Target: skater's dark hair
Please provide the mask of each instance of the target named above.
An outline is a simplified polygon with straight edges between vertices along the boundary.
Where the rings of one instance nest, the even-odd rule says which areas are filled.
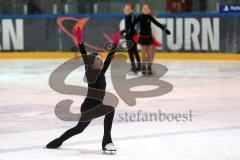
[[[100,54],[96,52],[93,52],[88,55],[92,56],[96,56],[95,57],[99,55],[100,55]]]
[[[88,64],[91,68],[93,64],[96,57],[96,56],[101,55],[99,53],[95,52],[91,53],[87,56],[89,57],[88,60]]]
[[[134,5],[132,3],[128,3],[124,5],[129,6],[132,8],[130,9],[134,9]]]

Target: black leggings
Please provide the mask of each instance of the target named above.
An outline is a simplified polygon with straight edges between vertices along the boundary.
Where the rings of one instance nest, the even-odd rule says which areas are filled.
[[[112,143],[111,132],[112,124],[115,112],[115,110],[112,110],[112,111],[105,115],[104,122],[104,133],[102,143],[103,148],[106,144],[111,143]],[[91,120],[87,121],[83,121],[82,122],[81,117],[77,125],[74,127],[68,130],[63,134],[59,137],[59,139],[62,143],[63,142],[75,135],[76,135],[84,131],[85,128],[90,124]],[[86,105],[82,105],[81,110],[81,111],[85,111],[91,108],[93,108]],[[103,107],[107,105],[102,105]]]
[[[133,64],[131,65],[135,65],[135,60],[134,60],[136,57],[137,62],[140,63],[140,58],[137,48],[137,44],[131,39],[127,39],[127,40],[132,42],[132,44],[133,44],[131,48],[128,49],[128,51],[131,63]]]

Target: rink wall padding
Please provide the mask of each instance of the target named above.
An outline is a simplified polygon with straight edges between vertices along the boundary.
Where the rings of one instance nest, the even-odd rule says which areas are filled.
[[[195,60],[240,60],[240,54],[231,54],[213,53],[209,54],[203,53],[177,53],[163,53],[157,52],[156,56],[155,54],[155,59],[159,60],[168,59],[172,59]],[[66,59],[73,58],[77,56],[80,56],[80,54],[76,54],[71,52],[15,52],[11,53],[9,52],[5,52],[0,54],[0,60],[9,59]],[[100,53],[103,58],[105,58],[107,54],[108,53],[104,52]],[[127,53],[125,53],[128,58],[129,58]]]
[[[78,48],[74,42],[73,28],[78,26],[83,28],[83,34],[87,51],[104,51],[104,45],[109,41],[109,37],[116,31],[123,28],[124,24],[122,14],[85,14],[75,15],[36,15],[14,16],[0,16],[0,58],[9,57],[13,58],[30,57],[43,57],[58,58],[62,56],[65,57],[70,57],[72,56],[63,53],[77,52]],[[233,13],[215,13],[213,14],[159,14],[157,20],[163,24],[165,24],[172,33],[170,36],[166,36],[160,29],[154,29],[154,36],[163,44],[163,48],[157,48],[157,50],[160,54],[159,57],[178,58],[182,58],[195,57],[200,58],[202,57],[207,59],[210,57],[232,57],[240,52],[240,32],[239,28],[240,24],[240,15]],[[219,54],[226,54],[229,56],[219,56]]]

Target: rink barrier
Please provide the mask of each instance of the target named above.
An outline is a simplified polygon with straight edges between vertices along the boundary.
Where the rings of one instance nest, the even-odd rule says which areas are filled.
[[[77,26],[84,27],[83,33],[86,38],[87,50],[90,51],[101,51],[102,47],[107,43],[109,37],[119,29],[123,27],[123,14],[44,14],[42,15],[0,15],[0,51],[3,52],[57,52],[69,52],[78,50],[74,44],[74,39],[73,28]],[[174,54],[176,52],[197,54],[201,52],[210,54],[221,53],[225,54],[232,53],[240,53],[240,32],[238,32],[240,23],[240,14],[234,13],[170,13],[158,14],[158,21],[166,25],[174,33],[168,37],[159,30],[155,33],[157,38],[163,45],[162,49],[156,48],[160,52],[170,52]]]
[[[193,60],[240,60],[240,54],[232,54],[212,53],[209,54],[205,53],[180,53],[169,53],[157,52],[155,56],[155,59],[177,59],[188,60],[186,59]],[[72,52],[20,52],[1,52],[0,56],[0,60],[9,59],[65,59],[72,58],[76,56],[76,54]],[[101,54],[104,59],[106,57],[107,53],[104,52]],[[81,54],[77,53],[77,57],[78,56]]]
[[[118,14],[110,13],[112,14],[106,13],[100,13],[98,14],[44,14],[26,15],[0,15],[0,19],[54,19],[64,17],[83,18],[83,17],[96,18],[104,19],[107,18],[123,18],[124,16],[124,14]],[[158,17],[169,18],[176,17],[174,18],[184,17],[182,18],[189,17],[238,17],[240,16],[239,13],[158,13],[157,15]],[[138,14],[137,14],[135,15],[140,15]]]

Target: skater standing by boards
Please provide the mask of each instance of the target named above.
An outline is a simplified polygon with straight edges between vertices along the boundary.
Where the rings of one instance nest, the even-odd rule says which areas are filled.
[[[132,4],[127,4],[124,6],[124,10],[125,18],[124,17],[125,25],[125,29],[121,31],[121,35],[122,34],[126,33],[125,34],[126,41],[130,42],[132,44],[131,47],[128,48],[128,52],[131,63],[131,72],[132,70],[135,74],[136,72],[141,70],[141,63],[139,54],[137,48],[137,42],[136,44],[133,40],[133,37],[136,33],[135,27],[132,25],[135,20],[136,20],[136,16],[133,14],[134,10],[134,5]],[[136,61],[137,63],[134,62]]]
[[[154,60],[156,51],[156,47],[162,47],[162,45],[159,41],[158,43],[156,36],[157,38],[157,34],[158,28],[155,24],[151,22],[151,26],[153,38],[152,50],[151,48],[152,53],[150,57],[151,57],[151,59],[150,63],[152,64]],[[151,9],[150,11],[150,15],[154,18],[156,19],[157,17],[156,12],[155,14],[154,10]]]
[[[98,106],[98,111],[104,110],[105,111],[110,111],[105,115],[104,122],[104,133],[102,143],[102,151],[110,151],[111,153],[115,153],[116,149],[112,141],[111,134],[112,124],[115,112],[114,107],[103,104],[103,101],[105,93],[106,83],[105,77],[105,73],[109,66],[114,56],[116,48],[119,42],[120,32],[118,32],[112,36],[113,43],[111,49],[104,62],[104,64],[99,53],[92,53],[88,55],[85,49],[82,36],[82,30],[78,27],[75,31],[77,38],[78,45],[85,65],[85,74],[87,79],[88,85],[88,91],[87,96],[81,106],[81,112],[86,112],[90,110],[96,109]],[[80,117],[78,124],[74,127],[68,130],[64,133],[58,138],[54,140],[47,144],[46,148],[54,149],[60,147],[62,143],[73,136],[83,132],[85,128],[89,125],[92,119],[86,121],[86,117]],[[95,94],[97,98],[94,97]]]
[[[143,75],[152,75],[152,59],[153,59],[152,55],[153,51],[152,52],[154,41],[157,40],[153,38],[151,26],[151,22],[161,29],[168,35],[170,34],[170,31],[163,25],[158,22],[154,17],[150,15],[150,8],[149,6],[145,4],[142,8],[142,14],[138,16],[136,20],[134,22],[132,27],[139,23],[140,31],[139,35],[135,35],[133,39],[141,45],[142,51],[142,63],[141,70]]]

